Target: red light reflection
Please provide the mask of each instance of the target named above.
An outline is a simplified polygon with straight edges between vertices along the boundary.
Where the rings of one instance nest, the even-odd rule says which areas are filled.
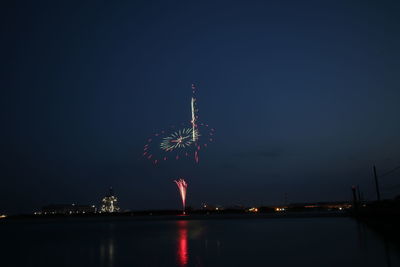
[[[177,222],[178,228],[178,234],[177,255],[177,259],[179,266],[183,266],[181,267],[187,266],[189,257],[188,252],[188,222],[186,221],[179,221]]]

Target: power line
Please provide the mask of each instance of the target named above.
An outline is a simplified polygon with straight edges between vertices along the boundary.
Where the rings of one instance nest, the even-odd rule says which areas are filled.
[[[395,186],[384,188],[381,190],[387,194],[395,194],[393,193],[398,194],[400,191],[400,185],[397,185]]]
[[[389,190],[390,188],[390,190],[400,188],[400,184],[395,184],[397,185],[389,185],[383,186],[381,187],[385,190]]]
[[[390,174],[400,169],[400,165],[391,170],[379,176],[381,178]]]

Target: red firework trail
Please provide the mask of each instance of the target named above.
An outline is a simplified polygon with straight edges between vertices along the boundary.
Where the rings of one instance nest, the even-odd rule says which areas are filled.
[[[182,179],[174,180],[178,188],[182,201],[183,208],[183,212],[185,215],[185,208],[186,198],[187,184],[185,180],[181,178]]]

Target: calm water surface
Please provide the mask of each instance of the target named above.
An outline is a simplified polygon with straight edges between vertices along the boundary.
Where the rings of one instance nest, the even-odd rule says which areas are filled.
[[[349,218],[283,218],[277,219],[183,220],[152,220],[120,219],[112,221],[73,220],[74,221],[10,222],[0,224],[1,244],[0,243],[1,266],[38,266],[42,267],[67,266],[85,267],[94,266],[114,267],[125,266],[281,266],[336,266],[344,267],[351,266],[375,267],[386,266],[400,266],[400,253],[399,248],[381,238],[382,237],[363,225]]]

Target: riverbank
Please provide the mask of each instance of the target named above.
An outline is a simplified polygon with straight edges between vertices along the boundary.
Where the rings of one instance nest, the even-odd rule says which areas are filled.
[[[1,220],[0,223],[15,222],[24,222],[29,221],[33,222],[38,221],[73,221],[77,220],[98,221],[143,220],[214,220],[247,219],[269,219],[292,218],[303,218],[326,217],[350,217],[349,213],[345,211],[331,211],[309,212],[287,212],[265,213],[221,212],[194,212],[183,215],[181,211],[141,211],[139,212],[113,213],[114,214],[80,214],[62,215],[58,214],[50,215],[20,215],[10,216]]]
[[[398,200],[385,200],[387,201],[375,202],[371,203],[365,207],[361,207],[352,213],[352,216],[357,220],[363,223],[369,227],[373,230],[379,233],[389,240],[393,241],[398,244],[400,244],[400,204]]]

